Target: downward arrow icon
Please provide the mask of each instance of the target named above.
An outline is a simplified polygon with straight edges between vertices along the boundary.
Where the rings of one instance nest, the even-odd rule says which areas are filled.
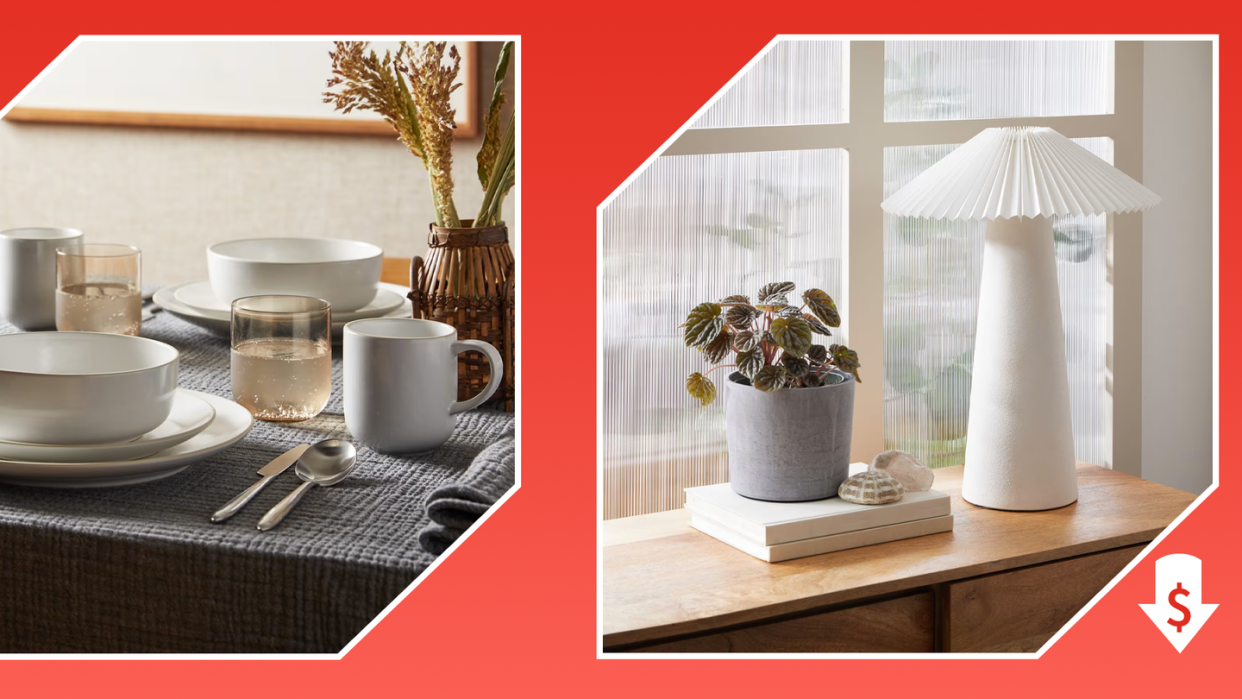
[[[1179,653],[1183,651],[1219,605],[1201,603],[1202,579],[1202,563],[1200,559],[1186,554],[1172,554],[1156,560],[1156,576],[1155,603],[1139,605],[1157,627],[1166,637]]]

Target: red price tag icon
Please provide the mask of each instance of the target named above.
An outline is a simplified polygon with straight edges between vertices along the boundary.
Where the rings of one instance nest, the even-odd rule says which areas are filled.
[[[1139,605],[1180,654],[1219,605],[1203,603],[1201,599],[1202,579],[1202,563],[1200,559],[1186,554],[1172,554],[1156,560],[1156,576],[1155,603]]]

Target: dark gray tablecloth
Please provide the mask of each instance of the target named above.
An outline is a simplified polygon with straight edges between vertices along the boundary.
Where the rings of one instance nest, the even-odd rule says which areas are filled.
[[[302,423],[257,423],[241,443],[168,479],[142,485],[102,490],[59,490],[0,485],[0,652],[335,652],[342,648],[436,558],[419,546],[418,533],[430,523],[423,505],[431,492],[464,476],[475,457],[515,428],[513,414],[480,410],[461,415],[453,439],[433,452],[406,458],[380,455],[358,444],[360,464],[352,478],[333,488],[312,490],[279,528],[262,534],[253,528],[259,517],[299,482],[291,470],[280,477],[239,514],[221,525],[209,524],[208,515],[255,480],[255,469],[296,444],[330,438],[350,439],[341,414],[340,357],[335,356],[333,398],[323,415]],[[181,351],[180,387],[230,397],[228,342],[161,312],[145,320],[142,335],[169,343]],[[0,333],[15,331],[0,321]]]

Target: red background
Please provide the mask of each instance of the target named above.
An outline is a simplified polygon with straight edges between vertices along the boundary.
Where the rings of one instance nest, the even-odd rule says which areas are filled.
[[[1227,206],[1237,195],[1236,141],[1231,133],[1237,101],[1233,26],[1211,5],[1068,3],[898,3],[702,3],[680,8],[670,2],[576,3],[544,8],[512,0],[505,3],[256,3],[110,3],[8,3],[0,13],[0,104],[5,104],[79,34],[519,34],[522,81],[523,488],[341,661],[112,661],[0,660],[0,697],[61,694],[219,696],[235,693],[295,696],[362,693],[477,694],[483,691],[575,695],[758,693],[885,691],[905,685],[922,695],[975,693],[1097,695],[1139,690],[1142,695],[1226,692],[1225,674],[1236,661],[1241,604],[1236,532],[1238,505],[1228,480],[1237,456],[1228,439],[1220,451],[1225,484],[1040,660],[777,661],[782,667],[723,666],[722,661],[597,660],[596,553],[595,376],[596,206],[777,33],[1150,33],[1220,33],[1221,81],[1221,344],[1228,349],[1239,339],[1233,302],[1238,298],[1236,216]],[[1222,605],[1180,657],[1136,605],[1153,601],[1153,561],[1175,551],[1203,558],[1203,601]],[[1227,350],[1220,359],[1220,432],[1227,435],[1238,426],[1238,372]]]

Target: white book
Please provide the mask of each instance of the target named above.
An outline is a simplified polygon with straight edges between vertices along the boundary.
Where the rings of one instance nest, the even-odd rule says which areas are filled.
[[[760,545],[692,510],[691,526],[700,531],[761,560],[772,563],[916,537],[953,531],[953,515],[948,515],[827,536],[808,539],[772,546]]]
[[[686,505],[703,515],[762,546],[768,546],[919,520],[951,514],[951,501],[949,496],[934,490],[922,492],[908,492],[897,502],[884,505],[861,505],[848,502],[838,497],[806,502],[769,502],[749,499],[735,493],[728,483],[686,489]]]

